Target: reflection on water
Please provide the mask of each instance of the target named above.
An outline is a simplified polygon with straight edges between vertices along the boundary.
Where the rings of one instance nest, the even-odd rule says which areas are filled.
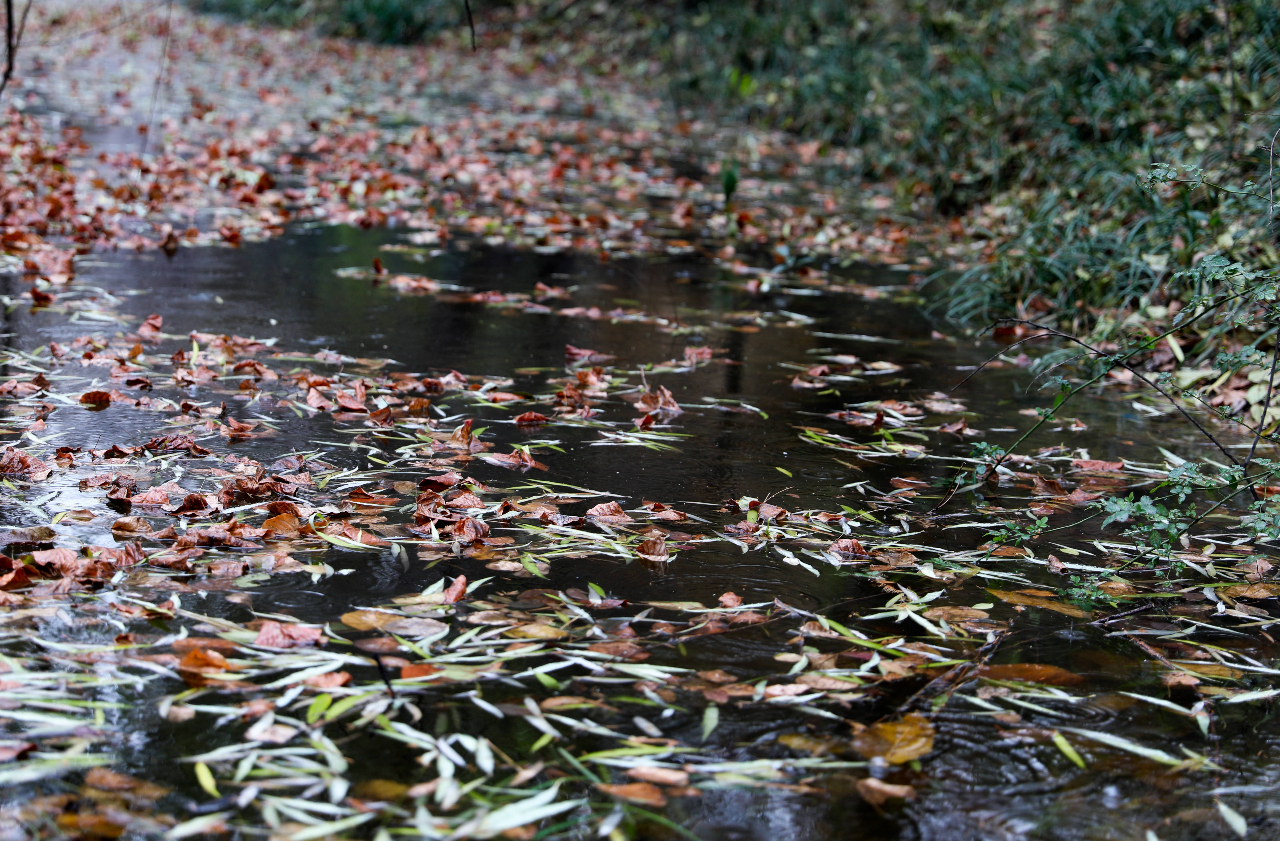
[[[554,427],[561,451],[539,451],[550,469],[538,479],[615,493],[627,508],[651,499],[710,515],[725,501],[752,495],[791,509],[867,507],[860,483],[885,490],[900,475],[931,482],[947,475],[939,459],[847,459],[800,440],[797,426],[834,424],[823,415],[867,400],[912,400],[948,390],[994,350],[991,345],[931,335],[935,325],[916,307],[893,302],[905,276],[887,272],[860,279],[887,287],[878,299],[785,289],[754,296],[700,259],[605,264],[588,255],[515,253],[454,245],[433,257],[378,250],[398,233],[334,228],[298,229],[271,243],[104,258],[86,270],[84,279],[124,298],[123,310],[139,317],[161,311],[167,332],[207,331],[277,339],[279,348],[328,349],[356,357],[389,357],[397,369],[511,376],[510,391],[539,394],[564,368],[566,344],[613,354],[622,370],[680,358],[686,345],[723,348],[723,361],[677,377],[654,375],[686,408],[672,428],[684,436],[670,452],[600,445],[596,429]],[[936,750],[920,768],[893,771],[893,781],[915,783],[921,796],[903,811],[882,813],[860,801],[851,778],[836,774],[798,784],[716,789],[672,802],[667,815],[699,838],[816,841],[820,839],[1110,839],[1227,837],[1206,806],[1204,777],[1095,754],[1087,771],[1068,763],[1050,740],[1001,734],[999,720],[950,706],[938,714]],[[1093,696],[1085,700],[1042,699],[1020,716],[1044,729],[1117,727],[1131,734],[1182,738],[1214,752],[1230,780],[1244,780],[1243,768],[1265,769],[1251,779],[1273,778],[1274,727],[1268,718],[1224,717],[1205,745],[1191,721],[1155,712],[1116,693],[1151,683],[1152,669],[1103,629],[1043,610],[1000,648],[1002,660],[1057,664],[1084,677]],[[885,596],[867,580],[826,571],[817,576],[761,551],[741,553],[731,547],[685,553],[659,574],[603,555],[558,561],[545,586],[563,589],[603,581],[618,598],[714,602],[729,589],[751,602],[773,600],[840,618],[880,605]],[[253,590],[253,609],[325,623],[351,608],[424,589],[442,574],[486,577],[484,563],[460,558],[430,570],[387,553],[338,553],[329,562],[354,573],[312,583],[302,576],[273,577]],[[667,326],[524,312],[427,296],[407,296],[334,270],[369,266],[377,256],[389,267],[484,291],[530,293],[538,282],[570,288],[575,307],[633,308],[668,320]],[[1200,446],[1192,435],[1170,420],[1127,411],[1108,400],[1092,400],[1072,408],[1088,430],[1044,432],[1032,445],[1084,447],[1092,459],[1143,458],[1162,446],[1175,452]],[[973,379],[959,392],[981,437],[930,436],[934,455],[967,456],[974,439],[1008,445],[1028,420],[1017,412],[1042,403],[1029,376],[1012,363]],[[766,635],[720,634],[693,640],[675,664],[777,673],[776,653],[796,646]],[[279,433],[234,444],[235,452],[266,462],[291,449],[320,447],[334,464],[359,466],[360,454],[338,445],[332,419],[281,416]],[[207,735],[192,726],[161,724],[146,703],[120,715],[138,770],[163,767]],[[724,725],[736,759],[791,755],[775,740],[782,729],[850,735],[801,716],[747,712]],[[91,439],[95,447],[132,439],[138,424],[125,408],[54,413],[49,434]],[[894,363],[900,369],[812,390],[792,386],[797,370],[835,353]],[[5,341],[16,348],[70,340],[92,326],[12,309],[7,316]],[[489,426],[500,447],[547,434],[521,432],[502,411],[480,408],[476,424]],[[953,550],[970,549],[982,539],[980,530],[934,529],[916,539]],[[235,594],[201,595],[205,615],[244,618],[250,614]],[[663,728],[697,742],[698,716],[681,712]],[[784,316],[737,330],[722,326],[747,311]],[[481,480],[510,482],[511,473],[477,462],[467,470]],[[970,604],[989,599],[976,583],[954,586]],[[481,716],[470,723],[499,743],[504,730]],[[885,697],[867,719],[890,713],[905,697]],[[1197,791],[1196,814],[1179,812],[1179,797]],[[886,535],[901,527],[889,521],[867,527]],[[30,520],[29,511],[7,509],[11,523]],[[380,775],[394,774],[394,764],[382,757]],[[740,401],[758,411],[730,411]],[[1084,527],[1071,541],[1097,534]],[[832,336],[875,336],[889,342]]]

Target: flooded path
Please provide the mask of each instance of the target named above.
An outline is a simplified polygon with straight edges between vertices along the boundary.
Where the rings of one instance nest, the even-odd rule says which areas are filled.
[[[991,472],[993,447],[1011,447],[1051,401],[1033,364],[1041,345],[975,340],[928,316],[917,288],[922,275],[978,251],[945,238],[914,239],[880,187],[827,188],[847,159],[724,126],[664,133],[641,97],[607,113],[568,79],[542,90],[518,54],[496,75],[453,87],[440,56],[414,87],[398,77],[413,55],[331,42],[308,54],[295,33],[265,35],[178,16],[191,57],[172,72],[188,83],[233,60],[261,67],[260,88],[233,80],[223,107],[248,113],[219,124],[199,90],[163,181],[133,156],[138,114],[119,78],[142,84],[149,53],[130,40],[125,69],[112,49],[49,59],[32,111],[61,126],[56,108],[87,113],[76,173],[98,165],[121,180],[79,184],[86,222],[39,239],[6,241],[0,469],[0,841],[34,838],[611,838],[1153,841],[1280,836],[1273,805],[1280,782],[1269,544],[1245,540],[1236,517],[1209,517],[1163,558],[1097,507],[1125,495],[1156,494],[1187,459],[1221,457],[1157,396],[1114,377],[1084,394]],[[348,74],[333,85],[269,57],[269,38]],[[715,169],[737,154],[752,162],[729,214]],[[784,242],[840,252],[858,259],[806,259]],[[1251,445],[1235,428],[1213,428],[1230,453]],[[1225,511],[1239,512],[1225,491],[1207,493]],[[380,72],[352,72],[356,50]]]
[[[137,445],[180,419],[209,457],[96,457],[9,499],[11,527],[54,525],[59,541],[121,547],[141,533],[157,571],[115,576],[87,604],[146,605],[134,620],[77,613],[78,600],[9,613],[8,657],[35,667],[46,645],[111,677],[78,697],[109,703],[90,742],[116,759],[111,768],[172,788],[160,812],[208,811],[186,758],[201,753],[218,782],[213,815],[240,826],[275,820],[280,838],[343,831],[324,808],[415,826],[406,793],[433,775],[414,759],[437,733],[465,734],[436,754],[473,774],[486,760],[457,753],[481,735],[517,770],[542,760],[549,778],[596,780],[590,811],[640,837],[679,836],[657,813],[698,838],[1144,838],[1228,837],[1211,788],[1265,818],[1270,724],[1247,705],[1215,707],[1207,734],[1162,662],[1135,647],[1124,632],[1195,640],[1225,655],[1182,670],[1235,687],[1271,655],[1248,633],[1143,614],[1102,626],[1089,621],[1146,604],[1133,585],[1093,588],[1092,599],[1043,566],[1049,555],[1092,566],[1110,538],[1087,522],[1032,544],[1033,559],[977,550],[1009,514],[1040,505],[1056,527],[1085,516],[1063,487],[1038,490],[1019,480],[935,512],[955,465],[977,442],[1011,443],[1041,400],[1024,368],[1010,362],[949,391],[999,346],[944,338],[906,295],[905,273],[869,268],[856,275],[860,294],[781,283],[764,293],[696,258],[602,263],[593,257],[494,250],[463,238],[436,255],[405,254],[402,234],[327,227],[294,230],[268,243],[94,260],[76,282],[89,295],[117,297],[122,323],[164,311],[163,331],[134,362],[158,370],[171,352],[210,353],[224,334],[271,341],[251,357],[280,373],[246,392],[230,377],[148,392],[192,405],[168,421],[116,399],[105,408],[57,407],[35,440],[95,449]],[[239,464],[275,465],[299,452],[335,475],[335,485],[283,494],[358,527],[336,543],[250,534],[247,549],[210,546],[184,568],[107,500],[72,481],[105,470],[208,495]],[[1078,421],[1036,438],[1047,481],[1085,488],[1143,486],[1142,466],[1203,449],[1189,427],[1105,393],[1077,406]],[[425,417],[370,422],[376,396],[360,411],[307,411],[288,380],[306,370],[333,380],[384,382],[398,370],[442,380],[461,369],[490,401],[446,385]],[[490,634],[463,666],[436,665],[442,680],[395,680],[400,695],[388,696],[381,676],[457,654],[448,616],[459,631],[536,628],[546,647],[492,675],[455,673],[519,652],[521,634]],[[492,528],[472,545],[428,536],[459,522],[444,509],[432,520],[413,495],[458,470],[483,493],[469,514]],[[28,351],[74,342],[86,327],[48,311],[10,311],[10,377],[30,374]],[[314,648],[274,650],[260,635],[263,619],[331,632],[346,686],[292,682],[289,673],[335,673]],[[275,744],[313,754],[338,745],[349,770],[305,773],[265,759]],[[315,712],[319,697],[381,704],[356,724]],[[637,427],[642,384],[667,389],[678,406]],[[286,513],[288,506],[237,496],[223,506],[247,523]],[[482,458],[523,446],[546,468],[517,472]],[[228,641],[247,645],[227,668],[189,663],[192,650],[217,652]],[[460,576],[482,584],[454,607],[439,604],[442,587]],[[434,294],[405,294],[392,287],[409,270],[440,282]],[[263,569],[256,545],[310,565],[295,573]],[[590,397],[591,418],[564,396],[566,370]],[[73,774],[10,790],[51,792],[76,790]],[[641,542],[662,533],[671,559],[655,562]],[[891,598],[918,603],[919,624],[883,604]],[[366,735],[380,720],[408,749]],[[984,664],[953,686],[944,679],[973,658]],[[460,448],[453,432],[467,419],[480,437]],[[130,833],[155,820],[131,801]],[[156,532],[175,516],[139,505]],[[405,636],[377,631],[385,617],[403,617]],[[553,419],[534,427],[511,423],[524,410]],[[420,726],[416,745],[385,714]],[[566,361],[566,347],[594,349],[595,357]],[[119,684],[141,666],[146,685]],[[859,542],[843,552],[830,547],[847,534]],[[869,773],[895,789],[859,786]],[[213,648],[174,641],[182,630]],[[360,550],[354,539],[395,543]],[[364,270],[378,256],[388,274]],[[196,529],[201,512],[178,519]]]

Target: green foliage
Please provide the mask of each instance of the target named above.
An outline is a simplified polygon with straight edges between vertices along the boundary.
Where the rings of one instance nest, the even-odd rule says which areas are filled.
[[[1149,548],[1158,557],[1167,558],[1195,515],[1194,505],[1183,508],[1172,508],[1145,495],[1135,500],[1133,493],[1123,498],[1109,498],[1096,503],[1107,515],[1103,522],[1104,527],[1114,522],[1126,523],[1130,526],[1123,531],[1124,535]]]
[[[324,34],[347,36],[385,43],[411,43],[421,41],[447,28],[465,25],[464,0],[191,0],[195,10],[258,20],[272,25],[313,27]]]
[[[1077,604],[1086,609],[1090,609],[1099,604],[1112,601],[1107,593],[1100,588],[1095,581],[1074,574],[1069,577],[1070,586],[1065,589],[1064,594],[1067,600]]]
[[[1039,517],[1031,525],[1012,521],[1004,523],[988,532],[987,536],[995,543],[999,545],[1020,546],[1033,540],[1048,527],[1048,517]]]

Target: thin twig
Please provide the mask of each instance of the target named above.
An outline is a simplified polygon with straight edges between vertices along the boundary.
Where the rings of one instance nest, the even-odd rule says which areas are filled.
[[[5,0],[5,64],[3,75],[0,79],[0,94],[4,91],[11,78],[14,71],[16,56],[16,36],[13,0]]]
[[[141,155],[146,155],[151,128],[154,122],[159,95],[165,74],[168,58],[170,41],[172,30],[172,10],[173,0],[167,0],[166,26],[159,69],[153,89],[152,100],[145,132],[142,137]]]
[[[1167,392],[1123,360],[1115,360],[1116,364],[1129,371],[1137,378],[1150,387],[1158,392],[1219,449],[1233,464],[1240,465],[1239,460],[1230,453],[1216,438],[1189,413]],[[1084,341],[1057,329],[1022,319],[1001,319],[1039,328],[1051,334],[1074,342],[1101,357],[1106,356],[1103,352]],[[1273,364],[1273,377],[1275,372]]]
[[[1193,528],[1236,496],[1237,492],[1228,495],[1191,520],[1174,538],[1178,540],[1188,535]],[[1255,494],[1257,485],[1271,477],[1274,473],[1269,471],[1253,477],[1254,481],[1246,482],[1245,489]],[[1118,572],[1150,555],[1153,547],[1148,547],[1133,558],[1120,565],[1114,572]]]
[[[1267,418],[1274,387],[1274,382],[1277,372],[1277,364],[1280,360],[1280,341],[1273,349],[1273,358],[1262,410],[1255,436],[1244,464],[1246,472],[1254,456],[1258,444],[1267,425]]]
[[[1094,626],[1103,626],[1111,622],[1153,609],[1155,607],[1154,603],[1148,603],[1141,606],[1116,613],[1102,619],[1093,621],[1087,624]]]
[[[469,0],[464,0],[464,5],[466,13],[468,25],[470,30],[471,46],[473,52],[477,50],[475,27],[471,8]]]
[[[1280,135],[1280,128],[1273,135],[1268,151],[1269,155],[1268,188],[1269,188],[1269,219],[1274,223],[1275,211],[1275,184],[1274,180],[1275,158],[1275,145]]]
[[[1020,345],[1038,338],[1043,338],[1045,334],[1037,334],[1014,342],[997,352],[975,368],[970,374],[950,388],[947,392],[952,392],[962,386],[979,373],[987,366],[1012,349]],[[980,336],[995,326],[995,323],[978,334]]]
[[[1230,132],[1228,140],[1228,155],[1229,159],[1235,160],[1235,139],[1238,124],[1234,44],[1234,40],[1231,23],[1229,0],[1221,0],[1220,4],[1224,18],[1224,27],[1226,32],[1228,53],[1227,57],[1229,73],[1230,89]]]
[[[994,634],[994,639],[980,647],[972,660],[957,664],[942,675],[932,680],[901,705],[898,710],[899,715],[909,711],[914,707],[918,707],[931,698],[945,691],[950,687],[954,688],[987,663],[1004,640],[1010,636],[1010,630],[1004,633]]]
[[[1006,459],[1015,450],[1048,421],[1051,414],[1045,414],[1015,441],[1013,445],[1001,454],[987,470],[986,476],[988,479]],[[1206,306],[1201,312],[1190,319],[1184,324],[1171,328],[1153,338],[1152,344],[1180,329],[1184,329],[1214,311],[1218,306],[1236,298],[1242,297],[1242,293],[1236,293],[1226,297],[1212,307]],[[1099,381],[1108,371],[1104,371],[1068,392],[1058,404],[1060,406],[1085,389]],[[1143,348],[1136,348],[1122,357],[1112,357],[1113,361],[1118,364],[1138,354]]]

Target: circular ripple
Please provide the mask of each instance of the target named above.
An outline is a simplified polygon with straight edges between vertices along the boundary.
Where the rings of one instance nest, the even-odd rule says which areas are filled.
[[[282,592],[265,594],[277,607],[298,608],[315,607],[324,604],[329,598],[323,594],[315,591],[286,591]]]

